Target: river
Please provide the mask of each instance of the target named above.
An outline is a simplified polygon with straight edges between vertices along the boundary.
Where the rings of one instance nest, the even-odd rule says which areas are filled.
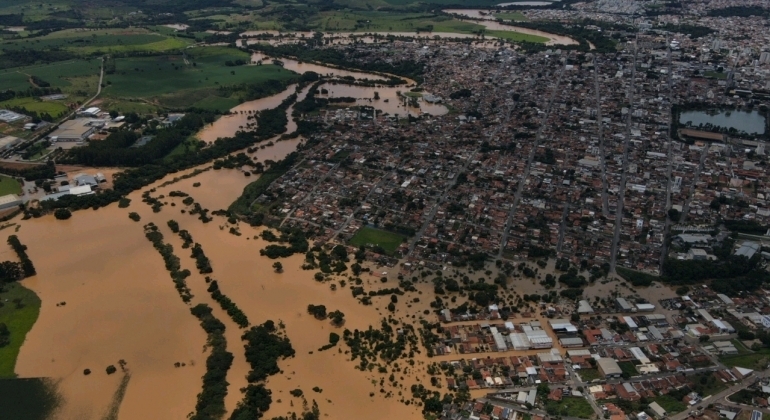
[[[542,31],[516,26],[502,24],[497,21],[494,15],[485,10],[473,9],[445,9],[444,12],[462,17],[463,16],[475,19],[482,19],[480,20],[462,20],[466,22],[479,24],[485,26],[488,30],[511,31],[548,38],[546,45],[578,45],[577,41],[566,36],[553,34]]]

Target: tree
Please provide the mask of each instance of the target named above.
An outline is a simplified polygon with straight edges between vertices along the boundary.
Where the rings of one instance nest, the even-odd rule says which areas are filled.
[[[117,370],[115,366],[114,365],[110,365],[106,368],[106,372],[109,376],[110,375],[116,372]]]
[[[344,322],[344,313],[338,310],[336,310],[328,314],[331,321],[334,326],[341,326]]]
[[[674,221],[678,221],[680,217],[680,212],[677,210],[673,208],[672,208],[668,210],[668,216],[670,220]]]
[[[274,269],[276,273],[282,273],[283,271],[283,267],[281,262],[275,262],[272,266]]]
[[[59,208],[54,211],[54,215],[56,219],[61,220],[65,220],[70,218],[72,214],[71,213],[69,209],[63,208]]]
[[[308,313],[312,315],[317,319],[321,320],[327,318],[327,313],[325,305],[316,305],[310,304],[307,308]]]

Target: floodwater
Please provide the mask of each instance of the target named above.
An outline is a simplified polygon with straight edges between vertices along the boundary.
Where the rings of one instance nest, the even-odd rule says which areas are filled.
[[[23,281],[24,286],[34,290],[43,301],[39,318],[27,337],[16,364],[16,373],[22,377],[50,377],[59,381],[58,389],[65,401],[54,418],[62,420],[102,419],[121,380],[121,372],[107,376],[105,369],[123,359],[132,375],[121,409],[121,418],[182,418],[194,408],[195,397],[200,390],[200,380],[205,368],[205,334],[176,292],[160,257],[143,235],[142,225],[127,218],[128,211],[136,211],[143,215],[151,212],[141,201],[138,194],[134,194],[130,209],[119,209],[115,205],[95,211],[89,210],[77,212],[66,222],[49,217],[20,222],[19,238],[26,246],[39,274]],[[185,362],[187,367],[175,369],[174,362]],[[89,369],[93,372],[85,377],[83,369]],[[7,229],[4,236],[14,233]],[[65,307],[56,305],[66,301]]]
[[[235,107],[230,110],[231,114],[227,115],[221,117],[211,124],[203,128],[197,135],[198,138],[207,142],[213,142],[219,138],[232,137],[236,132],[247,128],[248,124],[256,124],[256,120],[247,118],[258,111],[277,107],[284,100],[296,91],[296,85],[290,85],[287,89],[282,92],[275,95],[251,101],[245,102]]]
[[[682,112],[679,119],[679,123],[691,125],[694,128],[698,128],[701,124],[705,125],[709,124],[726,128],[734,128],[739,131],[743,131],[749,134],[764,134],[766,129],[766,117],[755,110],[751,111],[731,110],[733,111],[716,111],[712,112],[704,111],[692,111]]]
[[[328,83],[319,87],[319,89],[327,89],[329,94],[317,94],[316,97],[351,97],[356,98],[356,104],[374,107],[378,110],[393,115],[399,115],[404,116],[408,114],[415,116],[421,113],[426,113],[432,115],[443,115],[448,113],[448,109],[443,105],[430,103],[421,98],[418,99],[419,107],[413,107],[404,104],[404,97],[399,94],[399,88],[387,87],[370,87],[356,86],[341,84],[332,84]],[[379,95],[379,99],[373,99],[376,91]],[[343,103],[342,106],[350,106],[350,103]]]
[[[553,34],[538,30],[502,24],[496,21],[494,14],[490,14],[486,11],[475,9],[448,9],[443,12],[457,15],[470,17],[477,19],[484,19],[479,21],[467,21],[465,22],[479,24],[484,26],[489,30],[512,31],[548,38],[546,45],[578,45],[577,41],[569,37]],[[483,16],[480,12],[484,12]]]

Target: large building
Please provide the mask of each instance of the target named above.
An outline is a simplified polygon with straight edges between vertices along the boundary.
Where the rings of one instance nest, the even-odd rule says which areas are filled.
[[[622,374],[622,370],[618,364],[614,359],[610,358],[601,358],[597,360],[597,366],[600,374],[606,378],[620,377]]]
[[[78,118],[79,119],[70,120],[63,122],[54,132],[49,135],[50,140],[55,141],[63,142],[80,141],[84,140],[94,133],[96,128],[90,125],[91,120]]]
[[[0,121],[10,123],[23,120],[27,118],[27,116],[22,114],[7,110],[3,109],[0,109]]]
[[[0,196],[0,210],[4,210],[17,207],[22,204],[22,200],[18,196],[14,194],[7,194],[9,195]]]
[[[565,333],[572,334],[577,333],[577,329],[569,320],[565,319],[552,319],[547,321],[550,326],[555,333]]]

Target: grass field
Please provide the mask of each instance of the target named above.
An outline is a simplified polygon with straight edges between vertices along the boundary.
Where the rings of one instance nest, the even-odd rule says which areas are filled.
[[[358,230],[354,236],[350,239],[349,243],[354,246],[367,245],[377,245],[383,248],[388,254],[392,254],[404,240],[406,236],[366,226]]]
[[[76,86],[73,80],[90,77],[98,77],[101,64],[100,60],[94,59],[89,60],[72,60],[48,64],[33,66],[21,67],[5,70],[0,73],[0,90],[25,90],[32,87],[29,81],[30,76],[34,75],[47,82],[53,87],[57,87],[66,90],[72,89]],[[93,85],[93,91],[95,92],[97,86]]]
[[[54,117],[62,113],[66,112],[68,108],[63,103],[56,101],[44,101],[30,97],[25,98],[16,98],[6,101],[0,102],[0,109],[11,107],[20,107],[26,109],[27,111],[40,113],[47,113]]]
[[[495,17],[500,19],[516,21],[527,21],[528,19],[522,13],[518,12],[503,12],[505,13],[501,13],[495,14]]]
[[[42,37],[28,39],[8,40],[0,43],[0,48],[11,50],[29,49],[42,50],[57,48],[81,54],[137,51],[165,51],[182,48],[192,43],[189,39],[163,35],[139,28],[117,29],[95,30],[70,29],[51,33]]]
[[[602,377],[597,369],[580,369],[580,370],[576,372],[578,373],[581,379],[585,382],[590,382],[596,379],[598,379],[602,378]]]
[[[9,194],[21,194],[22,190],[21,186],[17,180],[11,177],[4,175],[0,175],[0,197]]]
[[[687,409],[687,405],[683,402],[672,397],[668,395],[661,395],[654,398],[653,401],[657,402],[660,406],[664,408],[669,415],[681,412]]]
[[[770,349],[764,349],[762,351],[754,353],[725,356],[720,357],[720,361],[725,365],[729,367],[740,367],[757,370],[763,370],[770,362]]]
[[[416,13],[398,14],[383,12],[326,12],[318,15],[312,23],[317,29],[326,31],[355,32],[371,32],[382,31],[405,32],[452,32],[469,34],[485,29],[482,25],[461,21],[446,16],[427,13]]]
[[[577,397],[567,397],[559,401],[548,400],[545,405],[546,412],[551,415],[557,415],[575,417],[585,419],[590,419],[595,417],[595,414],[589,402],[583,398]]]
[[[499,38],[516,42],[544,43],[548,41],[548,38],[535,35],[527,34],[516,32],[511,31],[493,30],[488,30],[484,32],[485,35]]]
[[[0,378],[15,377],[14,368],[19,351],[27,333],[31,329],[38,317],[41,301],[34,292],[15,282],[5,286],[5,292],[0,293],[0,300],[4,304],[0,309],[0,323],[5,323],[10,331],[10,344],[0,349]],[[14,299],[21,299],[21,307],[14,303]]]
[[[619,362],[618,364],[621,369],[623,373],[627,373],[628,375],[632,377],[638,375],[638,373],[633,363],[629,361],[625,361],[623,362]]]
[[[237,54],[237,50],[212,47],[196,49],[190,52],[187,65],[183,56],[175,55],[116,59],[116,73],[105,77],[110,84],[103,92],[107,96],[128,98],[129,97],[151,97],[174,93],[185,90],[208,88],[246,83],[256,83],[271,79],[283,80],[293,77],[294,73],[276,65],[226,67],[225,62],[237,58],[249,60],[248,54]],[[188,101],[187,106],[193,103]]]

